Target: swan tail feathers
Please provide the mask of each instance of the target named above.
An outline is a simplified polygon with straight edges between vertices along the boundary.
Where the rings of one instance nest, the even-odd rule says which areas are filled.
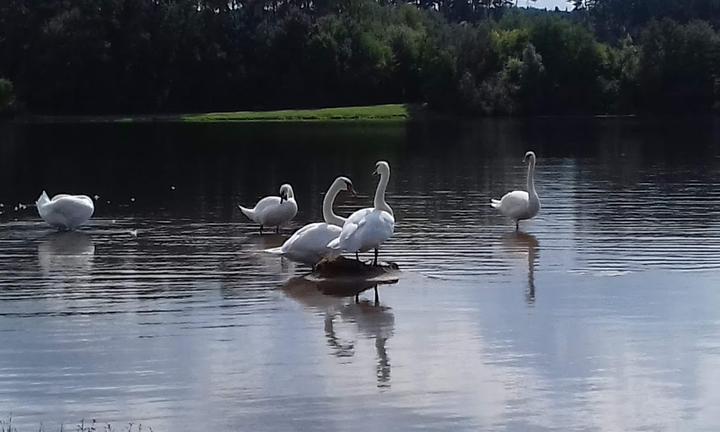
[[[245,216],[251,220],[256,221],[255,218],[255,213],[254,209],[252,209],[246,208],[242,206],[238,206],[241,211]]]
[[[37,199],[36,204],[39,207],[48,203],[50,200],[46,192],[47,191],[43,191],[39,198]]]
[[[494,208],[499,208],[501,204],[501,202],[500,200],[492,199],[490,205]]]
[[[277,247],[273,248],[265,249],[264,252],[275,255],[283,255],[284,251],[283,253],[282,247]]]

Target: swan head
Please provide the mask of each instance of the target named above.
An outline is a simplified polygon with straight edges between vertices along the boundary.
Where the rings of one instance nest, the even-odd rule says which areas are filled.
[[[384,161],[378,161],[376,164],[376,168],[374,172],[373,171],[373,175],[388,176],[390,173],[390,168],[388,163]]]
[[[294,193],[292,188],[291,185],[287,184],[283,184],[280,188],[279,197],[280,195],[280,201],[281,203],[291,198],[294,198]]]
[[[346,191],[350,193],[354,196],[358,196],[355,190],[352,182],[349,178],[345,177],[340,177],[337,179],[341,181],[345,184],[346,190]]]
[[[523,159],[523,162],[527,162],[529,160],[533,162],[536,160],[536,156],[534,152],[532,151],[528,151],[525,155]]]

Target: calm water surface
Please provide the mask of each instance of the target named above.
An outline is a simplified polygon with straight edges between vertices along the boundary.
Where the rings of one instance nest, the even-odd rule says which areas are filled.
[[[715,431],[720,423],[720,190],[720,121],[572,119],[416,125],[0,125],[0,418],[11,414],[20,431],[76,423],[83,418],[115,423],[140,422],[158,431],[205,430],[291,431],[419,430],[560,431],[676,430]],[[388,198],[396,213],[396,234],[383,248],[381,258],[399,263],[402,270],[398,283],[379,286],[376,300],[372,284],[318,286],[301,278],[308,269],[261,252],[281,243],[293,229],[320,219],[323,193],[337,174],[351,176],[361,197],[340,197],[336,210],[343,215],[370,203],[375,180],[370,174],[380,158],[393,166]],[[59,234],[44,226],[31,204],[42,190],[98,195],[94,220],[80,232]],[[494,213],[487,201],[525,184],[522,154],[532,147],[539,155],[536,184],[543,203],[542,213],[516,234],[511,223]],[[275,192],[283,181],[293,183],[301,210],[283,234],[259,236],[235,206]]]

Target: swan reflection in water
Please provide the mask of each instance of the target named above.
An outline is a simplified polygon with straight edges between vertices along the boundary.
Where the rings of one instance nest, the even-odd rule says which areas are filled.
[[[394,315],[391,308],[380,303],[378,291],[378,285],[398,283],[398,279],[364,279],[360,278],[312,280],[305,277],[296,277],[287,281],[282,288],[286,295],[306,307],[304,308],[324,314],[324,327],[327,344],[335,356],[345,358],[354,356],[355,340],[342,340],[337,334],[337,321],[353,324],[356,333],[364,338],[374,339],[377,358],[376,374],[378,387],[384,388],[390,386],[390,373],[391,367],[386,345],[394,331]],[[360,298],[361,293],[371,289],[375,292],[372,301]]]
[[[38,246],[38,261],[41,271],[45,277],[51,278],[62,277],[60,278],[88,276],[92,269],[95,250],[95,246],[90,236],[82,232],[74,231],[70,232],[53,232],[42,239]]]
[[[528,287],[526,291],[526,301],[530,304],[535,303],[535,282],[534,273],[537,260],[539,256],[539,242],[534,235],[522,232],[521,230],[516,232],[510,233],[503,237],[503,246],[510,252],[514,254],[518,253],[527,256],[528,276]]]

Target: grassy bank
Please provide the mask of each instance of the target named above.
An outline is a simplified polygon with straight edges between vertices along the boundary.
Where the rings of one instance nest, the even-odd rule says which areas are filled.
[[[405,120],[410,118],[411,107],[401,104],[390,104],[386,105],[364,106],[331,108],[270,111],[247,111],[185,115],[181,117],[183,122],[231,122],[254,121],[325,121],[348,120]]]
[[[306,109],[270,111],[248,111],[184,114],[148,115],[116,116],[28,116],[17,120],[35,123],[114,123],[169,122],[200,123],[255,122],[319,122],[326,121],[404,121],[416,117],[423,110],[422,106],[405,104],[387,104],[383,105]]]

